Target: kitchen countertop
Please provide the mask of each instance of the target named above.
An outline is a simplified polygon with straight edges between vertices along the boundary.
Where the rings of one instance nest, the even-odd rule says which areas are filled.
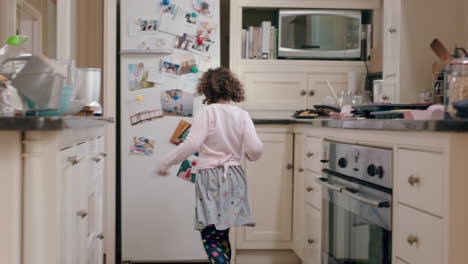
[[[258,125],[265,124],[278,124],[282,125],[293,124],[307,124],[314,127],[327,128],[350,129],[373,130],[405,131],[451,132],[468,132],[468,120],[459,121],[457,120],[411,120],[389,119],[352,119],[342,120],[320,119],[274,119],[254,118],[253,122]]]
[[[83,128],[96,127],[106,125],[114,122],[114,118],[104,117],[92,117],[70,116],[57,116],[53,117],[0,117],[0,130],[24,130],[22,131],[31,130],[58,130],[79,128]]]

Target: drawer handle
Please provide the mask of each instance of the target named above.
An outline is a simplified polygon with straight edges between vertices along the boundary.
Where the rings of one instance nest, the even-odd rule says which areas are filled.
[[[315,189],[313,187],[309,186],[306,188],[307,193],[308,192],[311,192]]]
[[[102,157],[101,159],[101,155],[95,157],[93,157],[92,160],[93,161],[97,163],[100,161],[101,161]]]
[[[310,152],[309,152],[305,155],[309,158],[311,157],[315,154]]]
[[[412,234],[408,236],[407,241],[408,242],[410,246],[412,246],[418,243],[419,243],[419,238],[415,235]]]
[[[294,167],[293,166],[292,164],[288,164],[287,167],[288,170],[290,170]]]
[[[307,93],[307,91],[305,90],[301,90],[300,94],[301,96],[305,96]]]
[[[103,240],[105,236],[103,235],[105,234],[101,233],[97,235],[97,238],[101,240]]]
[[[393,27],[390,27],[388,31],[389,31],[389,33],[393,34],[397,32],[397,29]]]
[[[77,156],[70,156],[72,157],[68,157],[67,160],[67,161],[71,163],[72,166],[73,164],[73,166],[79,163],[80,161]]]
[[[307,241],[309,245],[311,245],[316,242],[314,240],[309,238],[308,241]]]
[[[420,178],[413,175],[411,175],[408,179],[408,183],[412,186],[413,186],[420,183]]]
[[[313,90],[310,90],[309,93],[310,96],[313,96],[317,93]]]
[[[81,217],[82,219],[86,217],[88,214],[89,213],[85,210],[82,210],[77,212],[77,216]]]
[[[305,170],[303,168],[299,168],[298,170],[299,172],[303,172]]]
[[[100,155],[104,157],[107,157],[108,156],[108,152],[101,152]]]

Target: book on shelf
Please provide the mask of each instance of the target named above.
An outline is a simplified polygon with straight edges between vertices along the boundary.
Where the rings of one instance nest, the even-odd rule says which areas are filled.
[[[278,30],[272,25],[271,21],[263,21],[260,26],[250,26],[242,30],[241,38],[242,54],[242,59],[277,59],[277,34]]]

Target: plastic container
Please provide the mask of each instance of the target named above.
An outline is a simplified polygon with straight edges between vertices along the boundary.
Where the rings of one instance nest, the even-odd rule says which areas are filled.
[[[444,103],[445,105],[446,119],[468,119],[468,104],[463,103],[468,99],[468,57],[463,57],[452,60],[449,64],[446,69],[445,80],[445,96]]]

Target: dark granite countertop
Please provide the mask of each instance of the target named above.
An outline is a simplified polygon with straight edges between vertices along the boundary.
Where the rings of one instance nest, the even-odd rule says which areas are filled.
[[[270,119],[254,118],[253,120],[255,124],[278,124],[282,125],[295,124],[307,124],[316,127],[327,128],[350,129],[373,130],[406,131],[452,132],[468,132],[468,120],[409,120],[387,119],[352,119],[342,120],[320,119]]]
[[[80,128],[86,128],[103,126],[114,122],[114,118],[104,117],[92,117],[70,116],[57,116],[55,117],[0,117],[0,130],[20,130],[24,131],[29,130],[58,130]]]

